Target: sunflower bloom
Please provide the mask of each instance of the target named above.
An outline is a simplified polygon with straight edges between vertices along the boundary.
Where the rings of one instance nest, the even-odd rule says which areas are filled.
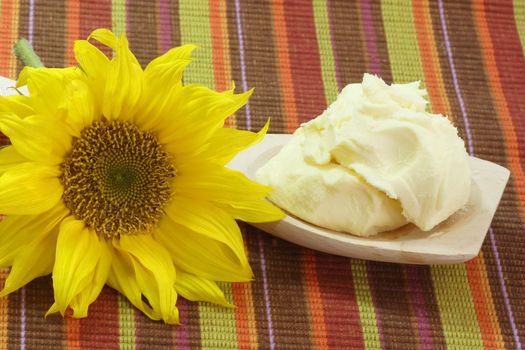
[[[216,92],[199,85],[183,85],[181,78],[194,46],[188,45],[175,48],[155,59],[143,70],[130,50],[125,35],[118,38],[109,30],[97,29],[85,40],[76,41],[74,49],[78,67],[59,69],[25,67],[18,78],[17,86],[28,85],[29,96],[0,97],[0,129],[12,143],[0,150],[0,213],[8,215],[0,224],[0,266],[11,268],[0,295],[7,295],[37,277],[52,273],[54,301],[48,313],[70,313],[75,317],[87,317],[89,305],[96,299],[105,283],[117,290],[152,319],[178,324],[177,295],[193,301],[207,301],[230,306],[215,281],[249,281],[252,277],[236,219],[252,222],[274,221],[283,217],[282,212],[264,200],[270,188],[253,182],[240,173],[228,169],[224,166],[240,151],[259,141],[267,131],[268,124],[258,133],[223,128],[224,120],[245,104],[251,93]],[[95,40],[113,50],[113,59],[107,57],[88,40]]]

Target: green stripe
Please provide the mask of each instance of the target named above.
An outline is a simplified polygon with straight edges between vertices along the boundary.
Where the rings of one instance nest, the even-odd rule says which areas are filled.
[[[215,87],[211,33],[208,2],[197,2],[190,0],[181,0],[179,4],[181,44],[193,43],[200,47],[194,52],[192,62],[185,71],[184,80],[186,84],[196,83],[205,85],[211,88]],[[236,332],[222,332],[218,330],[236,330],[235,310],[208,303],[199,303],[199,317],[201,346],[203,349],[238,348]],[[219,287],[223,290],[228,301],[233,301],[232,285],[228,283],[220,283]]]
[[[181,0],[179,4],[179,13],[181,37],[181,43],[184,44],[192,43],[197,45],[198,49],[194,51],[192,61],[185,72],[184,79],[186,83],[196,83],[205,85],[211,88],[214,88],[214,77],[211,35],[211,31],[209,17],[209,6],[207,1]]]
[[[365,346],[366,349],[377,349],[381,348],[381,344],[379,335],[379,331],[377,326],[375,308],[373,303],[367,274],[365,261],[361,260],[352,260],[351,264],[353,283],[355,289],[356,299],[359,311]]]
[[[397,83],[409,82],[424,79],[423,70],[418,47],[416,32],[412,15],[411,1],[383,1],[381,6],[384,28],[393,80]]]
[[[438,302],[447,348],[454,349],[477,348],[483,348],[483,343],[480,330],[475,311],[466,271],[464,263],[459,265],[441,266],[433,266],[431,269],[435,295]]]
[[[458,348],[483,347],[481,335],[473,303],[466,271],[465,264],[450,266],[435,266],[431,267],[432,278],[446,343],[449,348]],[[405,82],[417,80],[424,81],[424,75],[412,13],[411,2],[384,1],[381,6],[393,80],[397,82]]]
[[[136,345],[135,340],[136,336],[135,331],[136,327],[135,322],[135,312],[132,305],[129,302],[123,295],[119,294],[118,297],[119,323],[119,349],[122,350],[135,349]]]
[[[202,349],[234,349],[238,348],[238,344],[236,332],[237,328],[235,318],[235,309],[209,303],[199,303],[200,336],[201,344]],[[222,283],[216,283],[224,292],[226,299],[233,303],[233,295],[231,283]]]
[[[525,54],[525,2],[522,1],[524,0],[514,0],[513,3],[513,10],[514,14],[515,22],[521,43],[523,53]]]
[[[121,33],[125,33],[126,29],[126,9],[125,0],[112,0],[112,30],[118,37]]]
[[[326,98],[328,103],[334,102],[338,94],[338,90],[335,71],[335,67],[332,46],[331,48],[330,30],[326,0],[314,0],[313,5],[316,32],[321,64],[322,74]]]

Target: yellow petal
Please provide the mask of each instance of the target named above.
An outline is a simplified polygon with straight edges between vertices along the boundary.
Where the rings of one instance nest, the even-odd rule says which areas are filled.
[[[17,115],[18,117],[23,118],[29,115],[35,114],[35,113],[31,105],[31,101],[28,96],[18,95],[11,96],[0,96],[0,112],[11,112]]]
[[[107,242],[101,240],[101,256],[98,263],[92,280],[84,290],[73,299],[70,305],[74,311],[73,316],[76,317],[86,317],[89,305],[96,300],[107,280],[111,265],[112,255],[112,251]]]
[[[80,134],[83,129],[90,126],[94,120],[98,120],[100,117],[100,113],[96,99],[91,90],[83,81],[77,80],[73,80],[68,85],[68,105],[67,122],[70,127],[70,134],[76,137],[80,137]]]
[[[212,239],[219,241],[231,247],[237,256],[241,259],[245,258],[243,242],[241,233],[237,224],[233,218],[215,206],[204,201],[191,199],[186,197],[175,196],[166,209],[167,216],[175,222]]]
[[[281,220],[285,214],[279,209],[264,199],[270,192],[271,188],[252,181],[239,172],[218,166],[208,167],[204,172],[198,162],[192,163],[190,162],[180,169],[177,177],[174,179],[174,186],[177,190],[177,193],[183,196],[212,202],[232,216],[237,219],[250,222],[265,222]]]
[[[233,307],[233,305],[227,301],[222,290],[218,287],[216,283],[208,279],[196,276],[179,270],[177,274],[177,278],[175,283],[175,287],[178,293],[185,298],[191,301],[205,301],[214,303],[229,307]]]
[[[70,150],[72,139],[70,134],[63,128],[56,125],[61,122],[54,118],[50,118],[37,115],[32,116],[22,119],[12,114],[4,114],[0,113],[0,130],[8,137],[18,153],[31,160],[49,164],[58,164],[62,162],[65,154]]]
[[[55,303],[57,311],[64,315],[69,305],[73,309],[73,317],[87,317],[87,308],[97,297],[106,281],[109,271],[111,256],[107,244],[101,241],[97,234],[86,228],[82,221],[69,217],[64,220],[61,225],[56,248],[56,257],[53,272],[53,283]]]
[[[172,49],[150,62],[144,72],[144,90],[138,105],[135,121],[143,130],[149,130],[158,126],[159,120],[159,116],[169,113],[169,107],[174,96],[182,86],[182,74],[185,68],[191,62],[191,52],[195,49],[195,45],[184,45]]]
[[[248,200],[234,203],[216,203],[216,206],[222,209],[237,220],[253,223],[272,222],[282,220],[285,216],[284,212],[270,202],[264,199],[256,199],[252,200]]]
[[[42,213],[54,207],[60,200],[63,192],[63,188],[58,178],[58,168],[35,163],[22,163],[5,172],[0,178],[0,213],[7,215],[29,215]]]
[[[173,264],[167,251],[149,235],[138,234],[133,236],[125,235],[113,240],[115,251],[108,280],[108,284],[128,297],[131,303],[141,310],[152,319],[157,320],[161,319],[170,324],[177,324],[179,320],[178,310],[176,306],[177,294],[174,287],[176,274]]]
[[[13,146],[10,145],[0,148],[0,175],[11,168],[22,163],[30,161],[18,153]]]
[[[129,49],[127,39],[123,33],[116,43],[112,42],[107,42],[106,37],[101,38],[108,44],[114,45],[115,55],[108,65],[107,77],[104,89],[104,93],[102,109],[103,115],[110,120],[118,119],[123,121],[132,120],[135,113],[135,108],[141,95],[143,87],[143,70],[133,54]],[[100,39],[92,33],[92,37]]]
[[[197,85],[183,86],[172,99],[170,107],[165,110],[170,112],[163,119],[157,131],[160,142],[166,145],[166,149],[170,152],[175,154],[189,150],[198,149],[198,146],[207,142],[217,129],[223,125],[225,119],[240,108],[246,103],[253,90],[240,94],[233,94],[229,91],[219,93],[202,86]]]
[[[225,238],[220,240],[212,238],[208,235],[194,231],[183,225],[177,223],[165,216],[160,222],[158,231],[155,234],[155,239],[159,241],[169,252],[176,266],[182,269],[198,276],[217,281],[250,281],[253,275],[243,250],[233,248],[231,244],[223,243],[229,239]]]
[[[261,141],[266,134],[269,127],[270,120],[268,120],[264,127],[257,133],[229,128],[218,128],[209,140],[209,147],[203,152],[202,156],[207,158],[219,164],[224,165],[234,158],[234,156],[245,149]]]
[[[96,99],[97,106],[101,106],[102,104],[109,60],[100,50],[86,40],[75,41],[74,51],[76,60],[85,73],[85,79]]]
[[[41,234],[30,242],[21,248],[14,257],[9,275],[5,282],[4,289],[0,292],[0,296],[4,296],[18,289],[28,283],[35,278],[49,274],[52,270],[55,256],[55,250],[58,231],[57,226],[47,234]]]
[[[0,222],[0,267],[6,267],[12,265],[15,258],[28,244],[35,240],[39,241],[58,225],[60,222],[68,213],[64,206],[60,204],[50,210],[38,215],[13,215],[9,216]]]
[[[31,100],[31,104],[36,114],[40,114],[46,116],[56,118],[60,118],[64,116],[66,112],[67,102],[67,98],[65,86],[68,81],[81,78],[81,71],[75,67],[65,68],[39,68],[25,67],[20,74],[17,86],[27,84]]]
[[[118,45],[118,40],[116,36],[109,30],[104,28],[100,28],[92,31],[88,38],[88,40],[90,39],[94,39],[107,46],[115,50]]]

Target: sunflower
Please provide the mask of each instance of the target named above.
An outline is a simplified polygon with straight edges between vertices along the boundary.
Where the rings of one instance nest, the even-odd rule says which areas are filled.
[[[17,86],[28,85],[29,96],[0,97],[0,129],[12,143],[0,150],[0,212],[7,216],[0,224],[0,266],[11,268],[0,295],[4,296],[18,289],[37,277],[52,273],[54,302],[47,313],[71,314],[75,317],[87,317],[89,305],[96,299],[105,283],[125,295],[131,303],[151,318],[173,324],[178,323],[177,295],[193,301],[208,301],[227,306],[231,305],[215,281],[249,281],[253,276],[244,251],[242,238],[236,219],[252,222],[274,221],[283,217],[282,212],[264,200],[270,188],[251,181],[240,173],[224,167],[238,152],[261,140],[268,128],[268,123],[259,133],[223,128],[224,120],[245,104],[252,91],[236,95],[232,91],[216,92],[200,85],[182,85],[183,70],[189,63],[193,44],[174,48],[152,61],[143,70],[130,50],[124,34],[118,38],[109,30],[97,29],[85,40],[75,41],[74,51],[78,66],[61,69],[25,67],[20,74]],[[111,60],[92,44],[92,39],[112,49],[114,54]]]

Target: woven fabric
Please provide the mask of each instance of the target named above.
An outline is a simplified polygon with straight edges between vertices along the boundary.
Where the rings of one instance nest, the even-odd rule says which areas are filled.
[[[510,168],[512,175],[479,256],[464,264],[445,266],[422,266],[387,264],[339,257],[308,250],[242,224],[249,259],[256,278],[249,284],[221,284],[227,296],[238,307],[231,309],[179,300],[182,326],[174,327],[151,321],[110,288],[105,288],[97,301],[90,307],[89,317],[81,320],[44,315],[53,299],[51,277],[42,277],[0,301],[0,349],[166,349],[170,348],[243,349],[362,349],[481,349],[521,349],[525,338],[525,285],[523,281],[525,246],[525,2],[518,0],[429,1],[352,1],[320,0],[309,1],[131,0],[39,1],[1,0],[0,75],[15,78],[21,67],[10,51],[15,39],[28,37],[47,66],[60,67],[74,64],[73,39],[85,37],[93,28],[104,27],[127,33],[132,49],[143,66],[154,57],[181,43],[195,43],[200,46],[184,78],[187,83],[199,82],[220,90],[229,88],[235,80],[238,91],[257,88],[248,105],[228,121],[229,126],[258,131],[271,116],[271,133],[290,133],[301,123],[317,116],[347,83],[360,81],[364,72],[376,73],[389,82],[422,81],[428,90],[433,110],[448,115],[458,127],[470,153]],[[1,270],[0,279],[4,279],[8,271]]]

